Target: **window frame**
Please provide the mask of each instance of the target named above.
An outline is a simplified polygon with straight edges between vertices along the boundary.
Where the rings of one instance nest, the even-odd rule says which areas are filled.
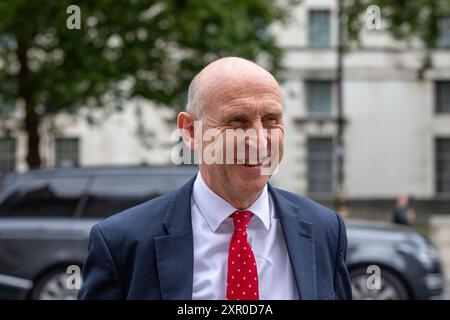
[[[15,138],[7,136],[3,137],[0,137],[0,145],[4,142],[8,142],[12,143],[12,152],[7,154],[3,154],[3,145],[0,149],[0,162],[6,161],[5,162],[11,161],[12,165],[8,164],[4,164],[6,169],[4,172],[0,170],[0,176],[0,180],[2,180],[8,173],[15,172],[17,164],[16,151],[17,153],[17,142]],[[0,166],[0,169],[3,167],[3,162]],[[7,170],[10,166],[11,170]],[[5,147],[5,151],[7,148],[9,147]]]
[[[330,136],[308,136],[306,141],[307,157],[307,193],[313,196],[332,196],[335,190],[335,166],[333,152],[334,154],[334,146],[335,144],[334,137]],[[329,162],[331,166],[329,175],[328,179],[320,179],[323,180],[329,180],[329,190],[325,190],[321,188],[316,189],[318,190],[313,190],[311,186],[311,180],[312,182],[311,174],[315,172],[311,167],[310,162],[311,164],[311,141],[318,140],[327,141],[327,143],[330,143],[329,158]]]
[[[450,49],[450,15],[446,15],[439,19],[438,23],[438,27],[440,34],[440,35],[437,42],[437,47],[440,49]]]
[[[334,81],[326,79],[304,79],[305,99],[305,112],[308,117],[313,118],[329,118],[334,116],[335,110],[335,102]],[[311,106],[311,86],[315,84],[325,84],[329,85],[329,106],[327,111],[318,111],[320,110],[315,111]]]
[[[435,179],[434,180],[435,192],[437,196],[442,196],[446,197],[450,196],[450,187],[446,190],[440,190],[441,183],[443,185],[447,180],[447,184],[450,185],[450,170],[449,168],[448,172],[444,171],[443,174],[447,174],[447,179],[445,176],[441,178],[440,166],[440,162],[443,161],[447,163],[446,167],[450,168],[450,142],[450,137],[436,137],[434,143],[435,166],[434,175]],[[444,157],[440,156],[440,148],[439,144],[442,142],[446,144],[448,149],[444,152]]]
[[[434,85],[435,107],[435,114],[440,115],[450,115],[450,79],[444,79],[440,80],[435,80]],[[442,101],[441,97],[445,92],[447,95],[446,100],[446,104]],[[446,88],[441,88],[441,86],[447,86],[447,90],[444,89]]]
[[[332,19],[331,10],[327,8],[319,8],[315,9],[309,9],[307,15],[307,44],[309,48],[331,48],[332,44]],[[327,26],[322,26],[318,25],[312,23],[313,15],[318,15],[321,14],[327,15]],[[317,41],[317,39],[325,38],[323,35],[319,37],[315,34],[322,32],[326,27],[327,29],[327,33],[325,41]],[[318,29],[323,28],[323,30]]]
[[[76,167],[80,166],[80,159],[81,139],[78,137],[56,137],[54,140],[54,165],[56,168],[65,167],[65,165],[60,162],[64,160],[59,159],[59,155],[67,151],[65,151],[60,153],[58,149],[60,143],[63,142],[76,142],[76,159],[74,163],[71,158],[70,161],[72,162],[69,167]],[[72,145],[71,148],[73,149]]]

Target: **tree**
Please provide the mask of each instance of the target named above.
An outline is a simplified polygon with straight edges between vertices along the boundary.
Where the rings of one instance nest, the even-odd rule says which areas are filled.
[[[420,79],[423,75],[424,71],[432,67],[431,51],[438,47],[441,33],[440,23],[444,17],[449,17],[450,13],[450,0],[350,0],[346,1],[342,0],[345,4],[344,14],[350,42],[358,39],[361,31],[365,26],[365,22],[361,17],[365,14],[368,7],[374,5],[378,6],[381,10],[381,15],[383,19],[385,28],[395,39],[404,40],[418,39],[424,44],[425,53],[421,69],[417,71]]]
[[[82,106],[97,108],[112,103],[120,106],[122,101],[138,95],[156,103],[172,107],[180,107],[189,82],[197,71],[208,62],[220,56],[237,55],[251,59],[260,59],[265,61],[268,68],[274,72],[280,69],[281,50],[268,30],[269,24],[285,19],[294,0],[281,1],[261,0],[174,0],[156,1],[142,0],[56,1],[34,0],[0,0],[0,100],[3,116],[20,105],[24,110],[23,126],[28,136],[27,164],[31,168],[38,168],[41,164],[39,149],[40,138],[39,127],[43,118],[63,112],[76,112]],[[81,15],[77,16],[77,7],[69,7],[75,1]]]

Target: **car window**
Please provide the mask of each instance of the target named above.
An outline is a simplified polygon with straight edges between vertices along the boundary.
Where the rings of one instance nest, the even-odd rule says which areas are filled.
[[[69,217],[73,216],[78,204],[81,195],[86,185],[87,177],[53,177],[50,178],[18,179],[5,190],[6,195],[0,204],[0,216],[29,217]]]
[[[89,194],[83,215],[83,217],[93,217],[104,218],[161,195],[176,188],[170,181],[171,180],[161,175],[154,175],[130,175],[102,176],[94,177],[91,185],[89,189]]]

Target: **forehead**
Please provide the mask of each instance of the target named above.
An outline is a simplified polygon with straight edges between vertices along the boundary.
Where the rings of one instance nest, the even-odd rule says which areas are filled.
[[[223,81],[212,87],[204,96],[204,112],[229,112],[233,110],[240,109],[242,113],[247,111],[251,112],[255,110],[252,109],[259,109],[263,110],[270,109],[282,109],[282,102],[281,93],[277,83],[269,81]]]

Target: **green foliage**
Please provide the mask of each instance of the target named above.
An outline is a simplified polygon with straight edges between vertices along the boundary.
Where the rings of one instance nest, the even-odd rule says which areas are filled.
[[[57,0],[0,0],[0,98],[7,103],[15,104],[16,99],[27,97],[27,108],[41,107],[41,115],[75,111],[82,105],[101,107],[111,100],[120,105],[120,100],[139,95],[159,104],[180,108],[189,82],[195,73],[211,60],[228,55],[236,55],[252,59],[264,56],[270,69],[275,72],[280,69],[281,51],[267,29],[272,22],[284,20],[291,4],[297,2],[291,0],[282,5],[280,1],[262,0],[172,0],[159,1],[137,0]],[[66,12],[67,7],[74,4],[81,8],[81,30],[69,30],[66,26],[66,19],[71,15]],[[27,56],[28,72],[24,72],[19,62],[21,54]]]
[[[381,13],[387,29],[396,39],[405,40],[413,38],[418,38],[425,44],[426,48],[436,48],[439,35],[438,23],[440,18],[444,17],[450,13],[450,0],[349,0],[345,2],[346,27],[351,40],[357,39],[365,23],[361,18],[369,5],[376,5],[381,8]]]
[[[437,48],[440,35],[439,23],[440,19],[450,14],[450,0],[349,0],[345,2],[345,22],[349,42],[358,41],[361,30],[365,27],[365,22],[362,18],[370,5],[377,5],[381,10],[381,15],[383,19],[385,28],[395,39],[404,40],[418,39],[424,44],[425,50],[425,54],[422,61],[422,65],[418,72],[418,78],[423,78],[424,72],[433,67],[431,52],[433,49]]]

